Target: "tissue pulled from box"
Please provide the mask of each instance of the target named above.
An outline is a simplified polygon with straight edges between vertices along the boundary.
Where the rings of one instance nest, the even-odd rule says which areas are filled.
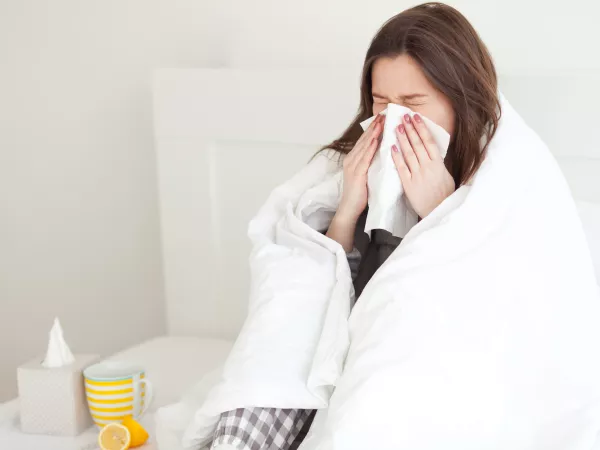
[[[44,361],[42,362],[42,366],[46,368],[57,368],[69,365],[73,363],[75,359],[72,353],[64,339],[63,332],[58,318],[55,318],[53,326],[49,334],[49,339],[47,351]]]
[[[372,229],[381,229],[389,231],[392,235],[403,238],[418,221],[418,216],[414,211],[406,197],[396,168],[392,158],[391,148],[397,141],[395,129],[401,123],[403,115],[408,114],[412,117],[415,113],[408,108],[395,104],[390,103],[382,113],[386,116],[380,145],[373,159],[368,172],[368,201],[369,207],[364,231],[370,236]],[[450,135],[441,127],[422,115],[423,120],[436,143],[442,157],[445,157],[450,141]],[[375,118],[374,116],[360,123],[364,131]]]

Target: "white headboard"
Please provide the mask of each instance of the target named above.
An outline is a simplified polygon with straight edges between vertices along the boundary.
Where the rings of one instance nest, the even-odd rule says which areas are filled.
[[[304,165],[320,146],[332,140],[347,126],[358,105],[359,74],[348,70],[316,69],[243,70],[230,69],[164,69],[156,72],[154,88],[155,133],[157,156],[168,330],[170,334],[235,337],[244,320],[249,282],[247,259],[250,249],[246,234],[247,223],[271,190]],[[600,202],[600,143],[592,140],[587,130],[593,130],[600,115],[597,111],[600,100],[600,72],[581,75],[566,74],[542,77],[501,77],[501,88],[507,98],[542,137],[559,159],[576,197]]]

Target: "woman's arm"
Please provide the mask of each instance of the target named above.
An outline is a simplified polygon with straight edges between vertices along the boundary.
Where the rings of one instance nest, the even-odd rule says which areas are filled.
[[[345,214],[342,210],[338,210],[335,215],[326,234],[328,237],[338,242],[348,254],[354,249],[354,236],[358,217],[354,217],[350,214]]]
[[[369,167],[377,149],[382,131],[385,116],[379,115],[371,124],[358,140],[354,147],[345,157],[343,163],[343,184],[341,200],[338,208],[326,235],[340,244],[348,254],[354,249],[354,234],[358,219],[367,206],[367,176]]]
[[[354,219],[350,216],[346,216],[338,211],[335,215],[326,234],[328,237],[336,241],[344,248],[349,266],[352,280],[355,280],[358,274],[362,256],[360,252],[354,247],[355,231],[358,220]]]

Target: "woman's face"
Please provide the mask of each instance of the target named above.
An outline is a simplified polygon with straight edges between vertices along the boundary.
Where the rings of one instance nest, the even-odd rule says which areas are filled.
[[[402,55],[391,58],[379,58],[373,65],[372,74],[373,115],[377,114],[386,108],[388,103],[395,103],[406,107],[425,116],[442,127],[452,136],[454,129],[455,115],[450,102],[446,96],[433,87],[424,74],[417,62],[407,55]]]

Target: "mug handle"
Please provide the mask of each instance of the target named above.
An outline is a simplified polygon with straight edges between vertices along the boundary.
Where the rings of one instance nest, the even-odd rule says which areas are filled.
[[[138,414],[136,420],[140,418],[145,414],[149,407],[152,401],[153,397],[153,392],[152,385],[150,381],[146,379],[142,379],[137,382],[137,388],[141,398],[141,385],[144,384],[146,388],[145,392],[144,401],[144,406]]]

